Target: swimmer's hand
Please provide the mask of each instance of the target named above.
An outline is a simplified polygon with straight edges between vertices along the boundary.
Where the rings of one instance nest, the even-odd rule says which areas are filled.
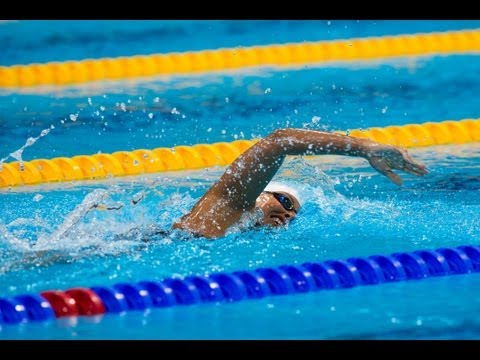
[[[380,144],[371,144],[365,152],[365,157],[369,162],[372,167],[380,173],[386,176],[394,183],[398,185],[402,185],[402,180],[400,176],[392,171],[395,170],[399,170],[418,176],[422,176],[428,173],[425,165],[412,159],[411,157],[405,149],[388,145]]]

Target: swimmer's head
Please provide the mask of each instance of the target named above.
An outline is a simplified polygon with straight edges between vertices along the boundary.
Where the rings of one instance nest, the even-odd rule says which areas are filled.
[[[285,184],[271,181],[259,196],[256,201],[256,207],[262,211],[263,217],[259,224],[260,225],[280,226],[286,224],[295,218],[301,206],[300,200],[301,201],[299,192],[295,189]]]

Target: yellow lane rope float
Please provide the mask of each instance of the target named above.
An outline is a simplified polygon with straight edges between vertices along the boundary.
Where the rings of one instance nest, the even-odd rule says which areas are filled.
[[[424,33],[327,41],[293,43],[208,50],[111,58],[89,59],[74,61],[38,63],[24,65],[0,66],[0,87],[24,87],[42,85],[69,85],[101,80],[109,80],[128,79],[160,75],[185,74],[263,66],[297,66],[307,64],[341,61],[370,60],[394,57],[473,52],[480,52],[480,30],[470,30]]]
[[[68,181],[92,179],[102,179],[120,176],[134,175],[176,170],[187,170],[227,165],[234,161],[239,155],[260,139],[252,140],[238,140],[231,142],[220,142],[212,144],[199,144],[191,146],[176,146],[172,148],[139,149],[132,151],[120,151],[109,154],[79,155],[71,158],[63,157],[0,164],[0,187],[5,187],[63,181]],[[472,142],[480,142],[480,119],[465,119],[457,121],[429,122],[421,124],[411,124],[399,126],[376,127],[365,130],[353,130],[349,132],[349,136],[369,139],[382,143],[405,147],[420,147],[449,144],[462,144]]]

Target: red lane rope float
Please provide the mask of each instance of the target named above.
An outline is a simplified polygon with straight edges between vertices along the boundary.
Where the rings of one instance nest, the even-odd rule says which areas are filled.
[[[40,295],[47,299],[51,305],[57,318],[62,317],[72,316],[76,316],[80,315],[79,310],[76,303],[76,300],[64,292],[60,291],[52,290],[50,291],[43,291]]]
[[[90,289],[86,288],[74,288],[65,291],[65,294],[69,296],[75,300],[78,310],[80,315],[84,315],[88,316],[104,314],[106,311],[105,307],[102,301],[98,295]]]
[[[100,298],[96,293],[89,289],[80,287],[78,288],[74,288],[64,291],[53,290],[49,291],[45,291],[41,293],[41,296],[48,300],[54,311],[56,317],[76,316],[81,315],[90,316],[102,314],[106,312],[105,306]]]

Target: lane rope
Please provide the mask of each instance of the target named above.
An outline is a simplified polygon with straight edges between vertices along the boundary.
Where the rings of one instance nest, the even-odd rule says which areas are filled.
[[[14,324],[52,320],[56,318],[99,315],[107,313],[121,313],[137,310],[208,303],[224,303],[282,295],[289,295],[326,290],[337,290],[361,286],[376,285],[387,283],[480,272],[480,246],[472,245],[465,245],[452,248],[444,247],[433,250],[420,250],[409,252],[399,252],[387,255],[374,255],[366,257],[354,257],[343,260],[330,260],[319,262],[307,262],[300,265],[287,265],[229,272],[219,272],[204,276],[195,275],[182,278],[167,278],[160,281],[142,281],[134,283],[118,283],[106,286],[78,287],[66,290],[47,290],[37,294],[27,294],[0,298],[0,324]]]
[[[372,60],[397,57],[460,53],[476,53],[480,51],[480,29],[410,34],[325,41],[293,43],[182,52],[94,59],[88,59],[76,61],[37,63],[22,65],[0,66],[0,88],[25,87],[44,85],[67,85],[84,83],[94,81],[128,79],[164,75],[187,74],[265,66],[297,66],[330,62]]]
[[[227,165],[234,161],[238,156],[259,140],[238,140],[231,142],[221,142],[210,144],[199,144],[191,146],[176,146],[172,148],[139,149],[132,151],[118,151],[111,154],[78,155],[71,158],[63,157],[58,157],[51,159],[38,159],[30,161],[5,163],[0,164],[0,188],[65,181],[90,180],[177,170],[188,170]],[[410,124],[398,126],[376,127],[363,130],[357,129],[346,132],[339,132],[353,137],[366,138],[382,143],[408,148],[450,144],[462,144],[480,141],[480,119],[466,119],[457,121],[429,122],[421,124]]]

